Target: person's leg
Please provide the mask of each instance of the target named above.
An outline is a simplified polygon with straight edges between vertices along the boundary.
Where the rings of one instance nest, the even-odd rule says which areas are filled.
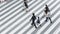
[[[37,27],[35,23],[34,21],[33,23],[35,27],[36,29]]]
[[[36,24],[34,23],[35,28],[37,28]]]
[[[41,27],[41,23],[40,21],[40,25]]]
[[[34,25],[33,20],[31,24],[32,25]]]
[[[51,24],[52,22],[52,21],[50,17],[49,17]]]
[[[48,18],[47,16],[45,22],[47,22]]]
[[[26,11],[27,13],[28,11],[28,7],[27,3],[25,3]]]
[[[22,10],[26,10],[27,9],[26,6],[26,2],[24,2],[24,9]]]

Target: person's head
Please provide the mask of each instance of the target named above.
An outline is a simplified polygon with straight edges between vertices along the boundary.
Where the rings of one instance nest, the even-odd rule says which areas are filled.
[[[47,4],[46,5],[47,7]]]
[[[35,15],[34,12],[33,15]]]
[[[39,20],[39,17],[38,18]]]

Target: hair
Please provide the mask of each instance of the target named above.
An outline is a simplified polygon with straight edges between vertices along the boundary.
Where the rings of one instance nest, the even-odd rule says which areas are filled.
[[[33,14],[34,16],[34,13]]]
[[[38,18],[39,18],[39,17],[38,16]]]

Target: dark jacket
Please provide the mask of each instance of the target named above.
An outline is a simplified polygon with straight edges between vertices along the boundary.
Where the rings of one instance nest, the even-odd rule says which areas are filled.
[[[37,16],[32,16],[31,20],[34,21],[35,21],[36,17]]]

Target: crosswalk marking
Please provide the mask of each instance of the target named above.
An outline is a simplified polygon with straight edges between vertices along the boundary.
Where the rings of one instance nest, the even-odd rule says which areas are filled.
[[[0,21],[2,22],[0,23],[1,25],[0,26],[1,28],[0,28],[0,32],[1,34],[28,34],[29,33],[29,34],[48,34],[49,33],[49,34],[52,34],[53,33],[54,34],[57,31],[57,33],[56,34],[60,32],[58,31],[57,30],[59,30],[59,28],[57,29],[55,27],[57,27],[57,25],[60,22],[59,20],[60,20],[59,18],[60,18],[60,12],[59,12],[60,10],[59,9],[60,9],[60,7],[59,6],[60,4],[59,4],[60,3],[59,0],[32,0],[32,1],[29,1],[28,5],[29,5],[29,12],[26,13],[25,11],[27,10],[23,10],[24,9],[24,5],[22,0],[11,0],[12,1],[6,2],[6,3],[1,3],[0,7],[1,8],[0,11],[1,13],[0,13],[0,16],[1,16]],[[35,13],[37,17],[39,16],[39,17],[42,17],[44,9],[46,3],[51,11],[51,17],[53,22],[54,22],[50,25],[50,22],[49,21],[47,22],[46,23],[44,22],[45,18],[41,18],[41,22],[43,22],[41,23],[42,24],[42,27],[38,26],[38,28],[36,30],[34,26],[31,26],[31,22],[29,21],[30,20],[31,16],[32,13]],[[53,28],[51,28],[53,26]],[[54,31],[56,29],[56,31]],[[52,33],[50,33],[51,31]],[[15,2],[17,2],[15,3]],[[6,8],[6,7],[8,7]],[[56,23],[57,22],[57,24]],[[56,25],[54,26],[54,25]],[[47,33],[47,32],[49,32]],[[55,18],[54,18],[55,17]],[[50,28],[51,28],[51,29]],[[53,31],[53,32],[52,31]]]
[[[54,32],[58,27],[60,27],[59,23],[60,24],[59,22],[49,33],[50,34]]]
[[[53,34],[60,34],[60,26],[59,26]],[[60,23],[60,22],[59,21],[59,23]],[[58,25],[59,25],[59,24],[58,23]]]
[[[11,0],[7,2],[0,3],[1,4],[0,7],[1,8],[8,4],[9,3],[13,1],[14,0]]]
[[[4,14],[8,13],[10,10],[12,10],[13,8],[16,7],[16,6],[21,3],[17,1],[17,3],[16,4],[14,4],[15,2],[14,2],[11,4],[12,6],[9,5],[9,6],[6,7],[3,9],[1,11],[5,9],[6,9],[5,12],[1,14],[2,17]],[[13,7],[13,6],[15,6]],[[9,8],[8,8],[9,7]]]
[[[17,1],[18,0],[14,1],[6,6],[2,8],[0,9],[2,9],[1,12],[3,11],[12,5],[16,2],[19,2]]]
[[[23,21],[26,19],[22,20]],[[27,16],[26,15],[26,17],[27,17]]]

